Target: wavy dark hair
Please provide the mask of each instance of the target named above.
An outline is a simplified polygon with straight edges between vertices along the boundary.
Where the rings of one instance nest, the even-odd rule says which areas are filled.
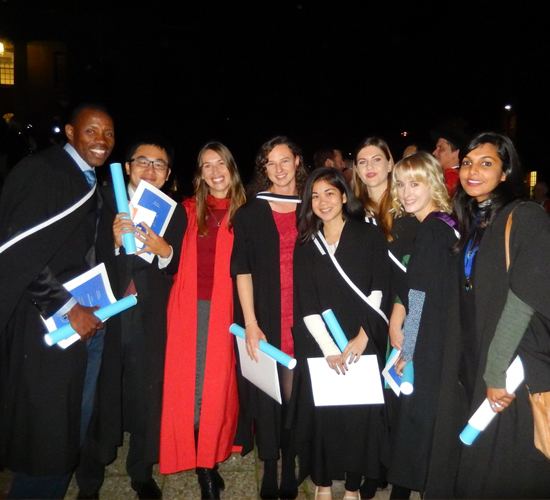
[[[246,202],[245,192],[235,160],[229,149],[221,143],[213,141],[203,146],[198,155],[197,162],[197,167],[193,181],[194,189],[194,195],[196,202],[197,218],[197,222],[199,233],[203,236],[208,235],[208,228],[206,220],[208,207],[207,196],[209,193],[209,188],[206,182],[202,177],[202,157],[206,151],[211,150],[218,154],[224,162],[230,174],[230,184],[227,197],[231,199],[227,223],[228,229],[232,228],[234,217],[237,209]]]
[[[285,136],[277,136],[262,144],[256,157],[253,179],[249,187],[248,192],[249,197],[254,197],[257,193],[270,189],[272,184],[267,175],[266,170],[267,158],[269,154],[276,146],[283,145],[288,147],[291,151],[293,155],[299,159],[299,163],[296,172],[296,182],[297,194],[300,195],[306,182],[308,175],[300,148],[288,138]]]
[[[317,181],[323,180],[340,191],[341,194],[346,196],[346,203],[344,203],[342,211],[343,219],[354,218],[360,220],[364,220],[364,209],[360,201],[356,198],[348,184],[340,171],[336,169],[328,167],[323,167],[314,170],[308,178],[301,196],[302,200],[298,217],[298,239],[300,243],[304,244],[312,240],[313,236],[323,227],[323,221],[313,212],[312,205],[312,193],[314,185]]]
[[[506,179],[496,186],[489,196],[490,204],[484,212],[484,222],[486,226],[490,225],[503,207],[513,201],[524,197],[524,177],[519,158],[511,139],[505,135],[495,132],[485,132],[477,135],[468,142],[460,151],[460,165],[471,151],[485,144],[490,144],[494,146],[502,163],[502,169]],[[475,217],[479,210],[479,205],[476,199],[467,194],[460,182],[453,199],[453,208],[457,217],[459,229],[461,236],[455,247],[456,252],[460,251],[468,242]]]
[[[391,198],[392,177],[391,172],[388,173],[387,182],[387,188],[381,199],[379,204],[370,198],[367,187],[360,178],[357,172],[357,159],[361,150],[369,146],[374,146],[381,150],[391,166],[393,171],[394,165],[394,160],[388,145],[384,140],[378,137],[369,137],[364,140],[356,147],[353,158],[354,164],[351,186],[355,195],[362,204],[369,217],[372,212],[378,218],[381,228],[388,242],[393,242],[392,230],[394,218],[391,212],[392,207]]]

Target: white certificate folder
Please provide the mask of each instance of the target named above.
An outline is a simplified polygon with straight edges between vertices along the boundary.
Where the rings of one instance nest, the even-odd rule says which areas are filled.
[[[309,367],[315,406],[333,406],[379,404],[384,404],[384,399],[378,361],[376,355],[363,355],[357,363],[348,364],[348,370],[345,375],[339,374],[330,368],[325,358],[308,358]]]
[[[258,363],[250,358],[247,353],[245,340],[236,336],[240,363],[243,377],[248,380],[271,397],[281,404],[282,402],[276,360],[259,350],[257,350],[259,361]]]
[[[145,181],[140,181],[131,202],[133,208],[132,219],[135,225],[145,222],[158,236],[164,236],[164,234],[177,204],[174,200],[161,191]],[[154,255],[148,252],[139,255],[144,259],[150,263],[154,260]],[[142,241],[136,237],[136,244],[138,251],[144,246]],[[140,229],[145,230],[142,226]]]

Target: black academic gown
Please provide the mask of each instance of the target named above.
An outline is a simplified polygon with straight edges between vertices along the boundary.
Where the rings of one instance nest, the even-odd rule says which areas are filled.
[[[354,472],[373,479],[379,478],[382,472],[381,464],[387,465],[389,452],[385,405],[366,405],[314,408],[311,393],[311,384],[308,374],[303,373],[299,389],[296,430],[298,455],[300,459],[300,479],[309,473],[316,484],[320,484],[327,479],[344,479],[344,472]],[[294,257],[294,274],[296,299],[299,309],[299,316],[295,316],[296,357],[300,359],[324,356],[303,323],[302,317],[332,309],[348,339],[355,338],[362,326],[369,338],[364,354],[376,354],[381,371],[384,365],[387,342],[387,325],[383,318],[360,298],[339,273],[328,254],[322,255],[313,241],[303,245],[297,242]],[[388,317],[391,306],[390,281],[390,266],[386,242],[380,229],[363,221],[348,220],[344,226],[335,256],[346,273],[359,289],[368,297],[374,289],[383,292],[381,308]],[[307,337],[299,341],[298,335]]]
[[[65,350],[55,346],[49,348],[43,341],[44,329],[39,308],[47,318],[67,302],[67,294],[61,284],[89,269],[90,249],[94,243],[97,208],[97,194],[91,191],[85,177],[67,152],[58,146],[25,159],[16,166],[5,184],[0,203],[0,241],[4,242],[82,201],[71,213],[6,250],[0,254],[0,343],[0,463],[13,470],[35,475],[54,475],[66,473],[75,467],[78,460],[81,402],[87,355],[85,342],[77,342]]]
[[[233,229],[235,235],[230,268],[231,275],[235,277],[240,274],[252,274],[255,313],[259,324],[269,343],[280,349],[281,341],[281,299],[279,235],[269,202],[261,199],[251,199],[236,212]],[[281,405],[247,381],[239,377],[239,398],[241,402],[241,410],[239,426],[237,433],[236,444],[243,446],[243,455],[252,450],[254,445],[251,432],[253,426],[260,460],[277,460],[279,456],[282,423]],[[242,324],[242,311],[235,293],[235,322]]]
[[[102,257],[107,267],[114,293],[119,299],[124,296],[132,279],[137,293],[138,302],[136,306],[108,321],[103,361],[98,380],[96,407],[88,435],[87,451],[92,453],[104,464],[110,463],[116,456],[117,448],[122,442],[122,430],[128,431],[135,437],[140,435],[144,455],[140,459],[145,463],[153,464],[158,462],[166,338],[166,312],[169,294],[173,283],[173,275],[177,272],[183,238],[187,225],[187,217],[182,205],[177,205],[163,238],[173,247],[173,258],[165,269],[158,269],[158,256],[150,263],[138,256],[126,255],[122,246],[119,255],[115,256],[112,227],[117,210],[112,187],[102,190],[104,205],[100,234],[108,235],[106,244],[101,246],[106,250]]]
[[[529,404],[527,385],[532,392],[550,391],[550,290],[550,260],[547,255],[550,244],[550,220],[541,208],[529,202],[523,204],[514,211],[510,243],[510,270],[506,272],[504,232],[508,215],[519,202],[514,202],[503,208],[492,224],[485,229],[473,270],[473,296],[466,297],[463,256],[460,263],[460,280],[461,310],[449,311],[455,327],[450,332],[445,352],[442,385],[426,494],[427,498],[550,498],[550,461],[534,447],[532,411]],[[525,369],[525,382],[517,389],[515,401],[494,419],[470,447],[463,445],[457,437],[470,417],[486,397],[486,385],[483,379],[489,347],[505,304],[509,289],[536,311],[517,349]]]
[[[426,477],[441,375],[443,353],[447,331],[447,314],[452,292],[456,286],[456,259],[451,256],[452,247],[457,241],[454,231],[447,223],[437,217],[431,217],[424,220],[418,228],[409,264],[407,268],[408,288],[424,292],[425,298],[413,360],[415,376],[413,393],[408,396],[400,395],[397,420],[392,429],[392,458],[388,476],[389,482],[417,491],[423,491]]]

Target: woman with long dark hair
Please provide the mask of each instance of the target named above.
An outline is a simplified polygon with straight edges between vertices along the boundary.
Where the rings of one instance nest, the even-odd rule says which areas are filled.
[[[299,195],[307,176],[300,151],[296,145],[284,136],[278,136],[263,144],[257,156],[253,189],[254,196],[237,212],[235,219],[235,241],[231,262],[231,274],[235,279],[240,305],[236,318],[245,328],[247,353],[256,361],[260,338],[290,355],[294,354],[294,343],[291,331],[293,316],[292,255],[297,234],[296,225],[296,207],[300,200]],[[285,421],[288,411],[293,382],[293,372],[279,365],[279,376],[281,384],[282,406],[256,387],[245,381],[241,397],[242,412],[257,443],[259,457],[265,464],[260,494],[262,498],[295,498],[298,493],[295,472],[295,456],[291,433]],[[280,450],[282,457],[282,475],[280,485],[277,478],[277,462]],[[253,449],[252,439],[244,444],[243,454]]]
[[[183,244],[180,264],[171,293],[168,308],[168,333],[166,353],[163,411],[162,415],[160,473],[167,474],[195,468],[198,476],[202,498],[219,498],[219,491],[224,485],[216,465],[225,460],[232,451],[238,451],[233,446],[238,417],[238,400],[233,339],[229,331],[233,313],[233,290],[229,271],[231,250],[233,243],[233,224],[236,211],[246,200],[236,163],[230,151],[221,143],[209,142],[199,152],[194,182],[194,197],[183,202],[189,221]]]
[[[325,356],[329,366],[338,373],[345,373],[349,363],[356,363],[362,354],[376,354],[380,366],[384,364],[387,339],[386,315],[390,304],[390,267],[386,243],[379,227],[364,222],[364,209],[348,187],[341,173],[332,168],[320,168],[311,174],[304,189],[299,220],[299,236],[294,255],[294,278],[300,317],[295,318],[295,336],[299,331],[316,341],[310,343],[309,352],[297,352],[297,358]],[[316,499],[330,500],[332,480],[345,479],[346,499],[358,499],[362,477],[366,477],[368,483],[373,485],[373,496],[382,473],[381,464],[387,464],[385,405],[352,405],[329,407],[311,407],[309,414],[304,410],[299,420],[308,419],[306,426],[310,428],[309,443],[299,461],[308,464],[310,476],[317,487]],[[320,315],[326,309],[332,309],[348,339],[347,348],[341,353],[328,332]],[[332,254],[347,276],[360,291],[361,296],[349,284],[331,259]],[[304,373],[301,390],[310,385],[308,378]],[[300,405],[306,405],[308,397],[299,397]]]
[[[457,334],[450,336],[444,363],[444,388],[440,397],[440,429],[453,432],[454,439],[433,440],[441,447],[432,451],[435,484],[431,494],[439,498],[452,494],[459,498],[547,498],[550,491],[550,461],[534,446],[533,417],[529,402],[529,393],[550,391],[550,282],[546,277],[550,275],[550,221],[542,208],[531,202],[523,202],[524,193],[523,176],[516,151],[510,139],[502,134],[489,132],[477,135],[461,151],[460,183],[454,201],[461,237],[457,246],[461,262],[460,283],[460,304]],[[470,446],[455,447],[456,437],[486,397],[497,416]],[[526,378],[513,395],[506,391],[506,371],[517,354],[521,358]],[[459,465],[453,488],[455,465]],[[444,475],[448,480],[445,485],[440,482]]]

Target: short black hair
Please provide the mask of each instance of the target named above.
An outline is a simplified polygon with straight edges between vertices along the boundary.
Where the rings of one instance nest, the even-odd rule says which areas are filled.
[[[322,147],[315,152],[314,157],[315,168],[321,168],[327,166],[326,163],[327,160],[334,160],[336,155],[336,148],[332,149],[327,147]]]
[[[138,137],[126,151],[126,161],[131,161],[133,156],[138,148],[141,146],[148,145],[158,147],[166,152],[168,159],[168,165],[172,167],[174,159],[174,149],[170,142],[163,136],[156,134],[146,134]]]
[[[110,113],[104,105],[99,103],[85,102],[87,103],[82,103],[75,107],[72,112],[70,117],[69,124],[74,125],[79,116],[83,110],[87,109],[101,112],[107,115],[113,122],[113,119]]]

